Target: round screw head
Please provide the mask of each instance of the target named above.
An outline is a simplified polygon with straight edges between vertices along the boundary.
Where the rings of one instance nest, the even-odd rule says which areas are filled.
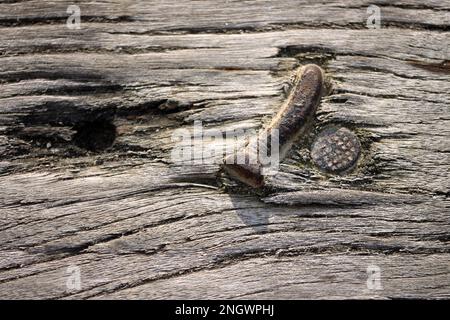
[[[331,127],[320,132],[312,146],[311,153],[312,161],[323,171],[333,173],[342,173],[350,170],[355,166],[360,154],[361,146],[358,137],[351,131],[346,128]]]

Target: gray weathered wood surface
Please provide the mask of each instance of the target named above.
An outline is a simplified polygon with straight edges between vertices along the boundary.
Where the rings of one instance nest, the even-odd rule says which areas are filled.
[[[81,10],[81,30],[66,28],[68,1],[1,1],[0,15],[0,298],[237,298],[450,298],[450,55],[450,1],[379,1],[353,0],[318,2],[310,0],[262,1],[75,1]],[[285,97],[286,87],[295,68],[306,63],[318,63],[324,68],[332,88],[320,105],[312,134],[299,141],[282,164],[278,175],[268,178],[268,188],[259,194],[217,176],[218,165],[171,165],[172,133],[179,128],[191,129],[196,119],[209,129],[260,128],[277,110]],[[344,176],[324,175],[313,166],[308,157],[311,140],[319,129],[331,124],[349,127],[360,136],[363,152],[355,172]],[[110,125],[118,128],[114,143],[109,149],[86,150],[87,125],[92,120],[104,130],[96,144],[114,138]],[[367,29],[367,7],[372,4],[380,6],[382,29]],[[382,288],[367,286],[367,269],[379,267]],[[81,289],[66,286],[74,266],[80,269]],[[207,148],[220,147],[211,142]],[[221,180],[231,185],[223,188]]]

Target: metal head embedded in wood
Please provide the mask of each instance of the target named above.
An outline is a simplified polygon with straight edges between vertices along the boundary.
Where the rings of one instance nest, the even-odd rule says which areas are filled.
[[[351,131],[345,128],[330,127],[320,132],[312,146],[311,153],[311,157],[320,170],[331,173],[342,173],[351,170],[356,164],[359,157],[361,146],[358,137]]]

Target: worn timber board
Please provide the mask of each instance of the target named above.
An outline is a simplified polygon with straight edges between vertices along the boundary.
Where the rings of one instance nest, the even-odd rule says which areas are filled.
[[[450,1],[375,1],[355,0],[318,2],[310,0],[258,1],[75,1],[81,10],[81,29],[68,29],[66,23],[70,1],[1,1],[0,13],[0,299],[211,298],[249,299],[362,298],[450,298],[450,281]],[[322,100],[310,133],[300,139],[281,165],[279,174],[267,178],[265,190],[251,190],[220,174],[218,164],[172,164],[173,134],[179,128],[192,129],[194,121],[202,121],[205,130],[258,129],[267,123],[285,99],[294,69],[307,63],[317,63],[326,71],[328,94]],[[311,162],[308,151],[316,134],[329,124],[353,129],[362,143],[362,154],[355,171],[344,175],[323,174]],[[366,25],[368,5],[377,5],[381,11],[381,29],[369,29]],[[212,141],[205,148],[218,151],[223,146]],[[80,286],[69,285],[79,270]],[[371,269],[378,278],[371,284]]]

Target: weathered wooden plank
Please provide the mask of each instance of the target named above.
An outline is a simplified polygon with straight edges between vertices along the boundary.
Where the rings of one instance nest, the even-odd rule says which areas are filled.
[[[416,0],[406,1],[355,1],[351,0],[341,1],[331,1],[319,5],[310,0],[302,1],[291,0],[274,2],[269,0],[253,2],[228,1],[219,5],[214,1],[177,1],[173,0],[129,3],[120,1],[108,1],[100,2],[78,1],[77,4],[80,8],[87,21],[109,23],[135,23],[137,32],[208,32],[234,30],[264,30],[293,25],[321,27],[327,25],[338,27],[353,27],[365,28],[368,15],[367,8],[371,5],[377,5],[382,9],[384,24],[391,26],[410,27],[448,30],[450,5],[445,1],[435,1],[424,3]],[[36,0],[24,2],[0,4],[0,24],[7,26],[17,26],[42,23],[51,24],[64,22],[67,18],[67,8],[74,3],[66,0],[43,3]]]
[[[0,195],[0,298],[436,298],[449,298],[449,134],[450,71],[449,3],[439,1],[333,1],[324,4],[290,0],[217,3],[213,1],[79,2],[82,13],[82,30],[65,28],[67,1],[0,3]],[[295,68],[306,63],[319,63],[326,71],[328,92],[320,106],[310,134],[299,140],[276,174],[267,178],[267,188],[261,191],[249,190],[219,173],[218,163],[192,165],[172,162],[173,134],[179,128],[192,130],[194,120],[202,121],[206,130],[257,129],[263,126],[284,100]],[[349,126],[362,142],[362,155],[354,172],[344,175],[323,174],[311,161],[309,151],[316,134],[327,125]],[[382,29],[366,30],[367,6],[377,4],[382,12]],[[369,289],[367,267],[380,267],[383,290]],[[69,290],[70,265],[81,268],[81,290]],[[223,150],[223,142],[207,142],[206,150]]]
[[[214,270],[208,270],[197,272],[181,277],[176,276],[166,279],[158,280],[149,284],[144,283],[130,289],[104,296],[108,298],[154,298],[158,299],[172,297],[198,299],[207,297],[221,299],[291,299],[295,298],[312,299],[322,298],[325,290],[329,299],[356,298],[386,298],[384,292],[389,291],[388,298],[433,298],[437,294],[443,296],[448,296],[448,269],[444,267],[450,261],[444,255],[419,257],[413,259],[409,256],[386,256],[382,255],[366,256],[346,254],[322,254],[312,255],[306,254],[300,259],[293,257],[274,257],[253,259],[227,266],[218,272]],[[367,267],[372,268],[380,267],[380,281],[372,284],[367,272]],[[432,264],[436,264],[443,267],[439,271],[435,270],[430,274],[428,270],[435,269]],[[411,281],[405,278],[405,274],[420,281]],[[237,283],[242,288],[238,294],[235,290]],[[318,291],[317,283],[321,283],[320,291]]]

